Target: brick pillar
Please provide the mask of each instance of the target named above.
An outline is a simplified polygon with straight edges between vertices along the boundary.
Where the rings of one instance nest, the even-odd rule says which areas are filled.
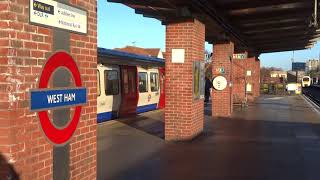
[[[30,89],[37,88],[40,74],[43,66],[47,59],[53,52],[53,32],[52,28],[46,28],[29,24],[29,0],[4,0],[0,2],[0,179],[5,179],[9,174],[8,168],[17,173],[20,179],[52,179],[53,171],[53,146],[47,140],[43,132],[37,114],[29,111],[30,95]],[[87,87],[88,95],[88,101],[87,105],[83,106],[81,118],[76,131],[70,143],[70,179],[96,179],[96,98],[97,86],[96,73],[97,51],[97,33],[96,0],[91,1],[83,0],[71,0],[70,4],[88,10],[88,35],[82,35],[70,33],[70,46],[71,54],[77,63],[82,77],[83,86]]]
[[[261,86],[260,82],[261,84],[260,79],[260,59],[256,58],[255,61],[255,76],[254,83],[255,81],[254,93],[254,97],[256,98],[260,96],[260,86]]]
[[[247,99],[250,103],[251,102],[254,100],[254,96],[255,86],[256,83],[254,82],[256,74],[255,69],[255,57],[248,57],[246,60],[246,86],[249,85],[251,85],[251,92],[248,88],[247,91]],[[247,72],[251,72],[251,75],[247,75]]]
[[[173,23],[166,26],[166,92],[165,99],[166,103],[165,112],[165,140],[187,140],[191,139],[203,131],[204,109],[203,99],[197,100],[193,100],[193,61],[203,61],[204,57],[205,33],[205,25],[197,20],[197,19],[179,23]],[[185,58],[184,63],[172,63],[172,49],[185,49]]]
[[[232,73],[233,81],[232,79],[233,85],[232,89],[233,91],[233,103],[236,104],[240,104],[244,102],[245,102],[246,98],[245,99],[246,95],[246,72],[247,66],[246,59],[233,59],[233,64]],[[245,52],[246,54],[248,53],[246,52]]]
[[[260,94],[260,61],[254,56],[252,57],[248,57],[246,60],[246,71],[250,71],[251,73],[251,75],[246,75],[247,83],[248,83],[253,86],[251,92],[247,92],[248,100],[249,101],[251,102],[255,100]]]
[[[247,95],[247,100],[252,102],[257,97],[259,97],[260,93],[260,63],[259,59],[254,56],[253,57],[249,57],[246,59],[233,59],[233,88],[232,86],[233,92],[233,102],[236,104],[240,103],[245,101]],[[251,92],[249,91],[246,92],[246,88],[247,84],[251,84],[252,88]]]
[[[233,97],[232,88],[230,85],[230,83],[232,79],[232,55],[234,52],[234,44],[231,42],[223,42],[215,44],[214,43],[213,50],[212,73],[213,78],[214,78],[221,75],[225,77],[228,83],[227,87],[223,90],[219,91],[213,88],[212,95],[212,116],[215,117],[229,117],[231,114],[233,110]],[[222,68],[224,69],[224,73],[220,75],[217,69]]]

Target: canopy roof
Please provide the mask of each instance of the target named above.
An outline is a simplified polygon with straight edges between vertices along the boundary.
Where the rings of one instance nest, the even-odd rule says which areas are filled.
[[[236,44],[236,51],[240,52],[245,50],[257,54],[261,53],[283,51],[304,49],[313,45],[320,36],[315,27],[310,25],[314,22],[313,15],[315,11],[315,4],[314,0],[107,0],[113,2],[122,3],[134,9],[137,14],[141,14],[147,17],[155,18],[159,20],[164,24],[182,21],[191,18],[196,18],[206,24],[206,41],[214,44],[220,41],[231,40]]]

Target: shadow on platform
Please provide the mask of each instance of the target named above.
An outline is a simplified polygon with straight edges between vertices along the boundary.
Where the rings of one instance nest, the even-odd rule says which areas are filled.
[[[219,118],[213,119],[208,113],[212,105],[205,107],[205,121],[204,132],[198,137],[188,142],[170,142],[164,141],[163,136],[159,136],[158,127],[163,126],[161,119],[162,114],[158,115],[153,114],[151,118],[138,116],[136,120],[124,122],[121,121],[109,126],[101,127],[100,134],[104,135],[98,138],[98,179],[137,180],[151,179],[155,180],[159,179],[170,180],[183,179],[187,180],[199,179],[210,180],[214,179],[221,180],[282,180],[286,179],[295,180],[317,180],[320,176],[320,139],[320,126],[319,118],[300,97],[281,97],[281,99],[268,99],[263,97],[255,104],[251,105],[244,109],[236,110],[231,118]]]
[[[165,180],[170,179],[205,179],[234,180],[277,180],[288,179],[292,180],[311,179],[317,179],[320,175],[318,168],[320,165],[320,124],[277,122],[259,120],[231,119],[220,119],[212,120],[207,118],[206,123],[206,127],[202,135],[192,141],[180,143],[168,142],[162,141],[153,147],[154,138],[149,139],[149,143],[145,142],[144,146],[130,146],[125,155],[115,151],[107,153],[108,158],[105,168],[115,173],[110,173],[106,170],[104,179],[126,179],[130,180],[151,179],[161,179]],[[136,161],[131,161],[124,157],[133,156],[142,153],[143,149],[154,149],[146,153],[142,154]],[[116,167],[122,161],[124,166]],[[118,171],[110,170],[114,168]],[[123,145],[127,144],[123,141]]]
[[[149,112],[145,113],[142,115],[136,115],[129,118],[117,120],[116,121],[123,123],[131,127],[139,130],[144,132],[162,139],[164,139],[164,131],[163,112],[160,110],[159,110],[155,112]],[[159,114],[160,112],[160,116]]]

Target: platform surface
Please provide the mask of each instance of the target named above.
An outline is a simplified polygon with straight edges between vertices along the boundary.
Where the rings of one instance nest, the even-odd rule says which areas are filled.
[[[210,115],[210,104],[205,109],[205,128],[203,133],[197,138],[189,142],[166,142],[163,138],[163,113],[159,111],[146,113],[130,119],[109,122],[99,125],[98,130],[98,179],[141,180],[171,179],[176,180],[185,179],[204,180],[320,180],[320,115],[300,96],[279,97],[275,96],[263,96],[253,104],[245,108],[235,107],[235,111],[232,117],[227,119],[212,119]]]

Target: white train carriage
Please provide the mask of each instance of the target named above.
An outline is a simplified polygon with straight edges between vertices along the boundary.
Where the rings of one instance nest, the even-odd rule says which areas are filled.
[[[302,87],[309,87],[312,83],[312,78],[311,80],[310,76],[303,76],[302,79]]]
[[[100,64],[97,71],[98,85],[97,109],[98,116],[97,117],[98,122],[102,122],[101,121],[113,119],[119,116],[119,111],[121,103],[121,101],[120,70],[119,66],[111,65],[105,66],[101,64]]]
[[[147,68],[138,67],[138,80],[139,98],[137,108],[137,113],[141,113],[157,109],[160,97],[159,75],[159,70],[155,68],[145,69]]]
[[[160,91],[164,84],[160,82],[160,77],[164,77],[164,60],[156,58],[141,56],[133,54],[99,48],[98,51],[98,64],[97,68],[98,88],[97,107],[98,105],[97,114],[97,119],[98,123],[121,117],[149,111],[164,107],[164,91]]]

